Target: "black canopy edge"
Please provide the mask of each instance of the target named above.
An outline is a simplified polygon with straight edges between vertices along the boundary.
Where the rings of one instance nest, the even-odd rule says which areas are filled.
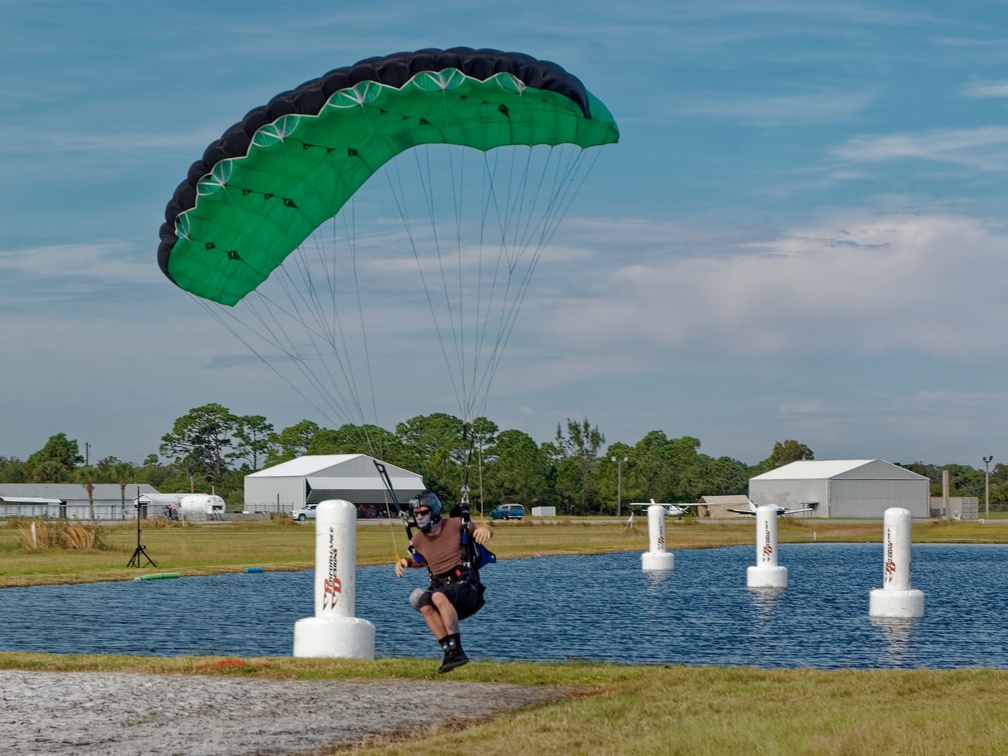
[[[165,223],[161,225],[158,261],[164,274],[174,282],[168,270],[169,257],[176,242],[175,222],[179,214],[196,206],[197,182],[220,161],[246,155],[254,135],[258,129],[288,114],[317,115],[332,94],[365,81],[372,81],[401,89],[417,73],[455,68],[470,77],[483,81],[499,73],[512,74],[530,88],[552,91],[567,97],[579,106],[586,119],[591,119],[588,94],[580,80],[555,63],[536,59],[521,53],[508,53],[496,50],[457,47],[445,50],[426,49],[411,53],[403,52],[363,60],[353,65],[333,70],[316,79],[309,80],[292,90],[278,94],[267,105],[254,108],[205,150],[202,158],[191,165],[186,178],[176,189],[165,211]]]

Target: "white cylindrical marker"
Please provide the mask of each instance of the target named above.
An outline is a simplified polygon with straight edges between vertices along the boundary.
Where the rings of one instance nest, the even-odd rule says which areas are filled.
[[[912,516],[910,511],[904,508],[889,508],[884,512],[883,567],[883,588],[870,590],[869,614],[873,617],[918,618],[924,615],[924,593],[911,588],[911,536]]]
[[[777,512],[774,506],[759,506],[756,511],[756,565],[747,568],[747,587],[752,588],[785,588],[787,584],[787,568],[778,564]]]
[[[316,510],[316,563],[314,585],[314,602],[315,616],[298,620],[294,629],[294,657],[322,657],[374,659],[375,629],[373,623],[355,617],[356,531],[357,511],[353,504],[344,500],[331,500],[320,503]]]
[[[659,505],[648,506],[649,550],[641,555],[642,569],[646,571],[665,571],[674,569],[674,555],[666,550],[665,529],[665,509]]]

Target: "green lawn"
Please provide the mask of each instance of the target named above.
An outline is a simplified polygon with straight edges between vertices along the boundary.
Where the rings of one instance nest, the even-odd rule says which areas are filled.
[[[1008,671],[983,669],[949,671],[771,670],[736,668],[649,667],[582,663],[546,664],[475,662],[452,673],[450,681],[499,682],[552,686],[562,694],[558,702],[532,707],[509,718],[392,741],[359,753],[514,754],[518,753],[851,754],[884,752],[907,754],[1008,753],[1008,717],[1004,716],[1008,687]],[[277,521],[144,528],[141,540],[158,567],[127,568],[136,541],[135,525],[101,529],[108,548],[99,551],[23,550],[18,527],[0,527],[0,587],[124,579],[165,570],[185,575],[240,571],[249,565],[282,571],[311,568],[314,551],[313,527]],[[112,670],[313,679],[343,677],[435,678],[430,659],[380,659],[373,662],[282,658],[224,660],[206,657],[164,658],[0,653],[0,668],[63,670]],[[492,547],[501,559],[561,554],[648,550],[646,526],[624,531],[622,521],[562,519],[552,524],[513,522],[495,524]],[[666,523],[670,550],[753,543],[752,520],[711,523],[687,519]],[[881,542],[881,523],[783,520],[779,527],[780,542]],[[915,524],[912,536],[915,542],[1007,543],[1006,523],[933,523]],[[358,564],[390,564],[405,547],[405,534],[398,525],[366,523],[358,527]]]

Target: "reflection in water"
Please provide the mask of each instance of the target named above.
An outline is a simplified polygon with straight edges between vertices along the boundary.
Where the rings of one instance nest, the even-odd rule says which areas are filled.
[[[779,601],[786,591],[786,589],[779,587],[761,587],[759,588],[749,588],[749,594],[752,600],[752,604],[756,612],[757,618],[763,618],[776,609]]]
[[[907,659],[911,658],[913,636],[915,629],[921,621],[921,618],[869,617],[871,624],[879,630],[885,643],[885,652],[892,666],[901,666]]]
[[[661,588],[664,583],[675,575],[673,570],[652,570],[642,571],[647,580],[649,590],[656,590]]]
[[[914,586],[927,594],[926,615],[914,624],[873,623],[868,616],[868,591],[878,583],[879,545],[790,544],[781,559],[790,572],[787,589],[753,590],[745,586],[751,546],[676,551],[676,570],[663,574],[643,572],[638,552],[502,561],[483,570],[487,605],[461,625],[467,652],[473,659],[546,661],[575,658],[621,663],[834,668],[949,668],[982,666],[1008,669],[1008,593],[999,588],[1008,582],[1008,546],[913,546]],[[0,650],[155,655],[291,656],[294,622],[313,613],[312,572],[238,574],[164,580],[0,590]],[[375,624],[378,657],[417,656],[439,657],[441,652],[407,599],[424,577],[418,569],[397,581],[390,565],[357,569],[356,614]]]

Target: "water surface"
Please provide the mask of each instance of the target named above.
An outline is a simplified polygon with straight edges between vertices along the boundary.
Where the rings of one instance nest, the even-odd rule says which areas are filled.
[[[643,573],[637,552],[596,556],[569,556],[503,561],[483,569],[488,605],[462,624],[464,646],[472,658],[544,660],[581,659],[627,663],[826,668],[954,668],[980,666],[1008,668],[1008,546],[917,545],[913,546],[913,587],[925,591],[925,616],[918,621],[873,620],[867,616],[869,591],[882,583],[881,545],[783,544],[779,563],[789,568],[789,587],[779,592],[746,588],[746,568],[755,562],[754,546],[675,551],[675,570],[666,574]],[[0,589],[0,650],[174,656],[181,655],[290,656],[294,622],[313,613],[311,571],[223,575],[164,580]],[[358,568],[356,614],[375,624],[378,657],[441,655],[420,617],[408,604],[409,593],[424,582],[425,573],[414,569],[397,581],[391,566]]]

